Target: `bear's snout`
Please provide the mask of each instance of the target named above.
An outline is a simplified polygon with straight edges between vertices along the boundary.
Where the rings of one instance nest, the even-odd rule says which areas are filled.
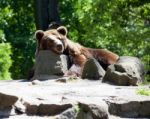
[[[57,44],[56,46],[56,50],[61,53],[63,53],[64,49],[62,44]]]
[[[55,52],[59,54],[63,53],[64,49],[64,45],[63,45],[62,41],[55,36],[53,35],[49,35],[48,38],[48,43],[51,45],[48,47],[52,47],[50,48]]]

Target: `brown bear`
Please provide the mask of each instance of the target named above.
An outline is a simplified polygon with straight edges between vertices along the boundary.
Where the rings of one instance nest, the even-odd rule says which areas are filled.
[[[67,34],[68,32],[66,27],[62,26],[57,26],[57,28],[55,27],[58,31],[58,32],[62,34],[63,32],[63,39],[59,39],[65,44],[65,48],[63,53],[69,55],[70,58],[72,62],[72,65],[68,72],[67,71],[65,75],[72,75],[74,74],[78,76],[81,76],[82,72],[82,70],[86,61],[90,58],[95,58],[100,64],[104,69],[105,71],[109,65],[116,63],[117,59],[118,61],[119,56],[116,54],[110,51],[103,49],[98,49],[88,48],[83,46],[78,43],[76,43],[68,39]],[[60,31],[61,28],[61,33]]]
[[[57,28],[50,29],[46,31],[38,30],[35,34],[37,41],[37,46],[36,55],[38,54],[39,50],[51,50],[56,53],[59,54],[65,54],[69,56],[72,62],[72,65],[68,72],[66,72],[65,76],[72,75],[81,76],[82,72],[82,70],[86,61],[90,58],[95,58],[105,70],[106,70],[109,65],[116,63],[117,59],[118,61],[119,56],[112,52],[104,49],[98,49],[88,48],[83,46],[68,39],[67,35],[68,31],[67,31],[66,27],[62,26],[58,26]]]

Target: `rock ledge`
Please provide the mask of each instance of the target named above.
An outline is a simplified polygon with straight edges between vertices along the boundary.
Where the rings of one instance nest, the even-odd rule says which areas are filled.
[[[5,118],[5,119],[9,118],[14,119],[26,118],[31,119],[29,118],[35,119],[41,118],[48,119],[46,118],[59,119],[102,119],[137,118],[150,118],[150,113],[149,109],[150,105],[150,96],[143,96],[136,93],[139,88],[149,88],[149,86],[115,86],[103,83],[98,80],[97,81],[87,80],[75,80],[68,82],[64,83],[58,82],[54,79],[55,80],[40,81],[34,84],[32,82],[28,82],[24,80],[12,81],[0,81],[0,118]]]

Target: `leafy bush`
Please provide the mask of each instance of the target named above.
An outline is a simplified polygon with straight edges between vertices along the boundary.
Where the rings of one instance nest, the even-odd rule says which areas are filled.
[[[12,51],[13,55],[11,57],[13,61],[13,63],[10,69],[10,70],[12,73],[12,78],[14,79],[27,78],[28,72],[32,67],[33,65],[35,53],[36,43],[35,45],[35,41],[37,40],[33,39],[33,35],[29,36],[28,35],[26,36],[18,36],[15,38],[15,42],[13,42],[12,49]]]
[[[150,90],[147,88],[142,88],[137,90],[136,89],[136,93],[140,95],[150,96]]]
[[[28,70],[32,67],[34,57],[35,47],[35,40],[33,39],[33,35],[35,31],[34,11],[34,1],[32,0],[18,0],[20,1],[14,0],[0,0],[0,27],[4,32],[6,38],[5,41],[11,43],[11,47],[12,53],[11,58],[13,62],[10,68],[11,76],[14,79],[26,78]],[[2,37],[1,34],[0,37]]]
[[[11,79],[11,75],[9,71],[9,69],[12,63],[11,56],[10,58],[11,52],[11,45],[8,43],[0,43],[0,80],[5,79]]]

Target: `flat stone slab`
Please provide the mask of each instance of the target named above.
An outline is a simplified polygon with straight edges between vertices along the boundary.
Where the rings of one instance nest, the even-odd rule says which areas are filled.
[[[47,118],[47,116],[58,119],[58,115],[60,115],[69,109],[74,108],[74,105],[79,105],[79,107],[90,108],[94,106],[94,109],[98,109],[95,106],[102,107],[105,111],[107,115],[113,119],[114,117],[118,118],[139,118],[143,119],[150,118],[150,96],[146,96],[137,94],[138,89],[146,88],[150,89],[150,86],[118,86],[110,85],[105,83],[101,83],[100,80],[95,81],[89,80],[80,80],[82,79],[75,80],[71,80],[66,83],[58,82],[54,79],[55,80],[50,80],[33,82],[29,82],[25,80],[0,81],[0,117],[7,117],[9,114],[9,118],[20,117],[25,115],[36,116],[40,119],[40,116],[45,116],[42,118]],[[90,113],[93,113],[91,119],[95,119],[94,118],[93,114],[100,112],[98,111],[94,112],[90,111]]]

